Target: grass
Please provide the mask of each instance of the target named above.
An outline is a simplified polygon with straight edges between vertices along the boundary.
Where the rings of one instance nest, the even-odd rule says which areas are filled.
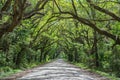
[[[3,77],[8,77],[12,75],[23,71],[37,67],[43,65],[52,61],[53,60],[49,60],[49,61],[38,63],[32,63],[24,65],[27,67],[22,67],[19,69],[14,69],[7,66],[3,67],[0,67],[0,79],[5,78]]]
[[[101,75],[102,76],[104,76],[112,80],[120,80],[120,78],[119,78],[114,75],[112,75],[108,73],[100,71],[96,69],[91,69],[86,65],[82,63],[75,63],[73,62],[71,63],[83,69],[91,71]]]
[[[22,71],[23,70],[17,69],[13,70],[15,69],[11,69],[10,71],[4,72],[5,71],[1,72],[0,73],[0,78],[3,78],[14,74]]]

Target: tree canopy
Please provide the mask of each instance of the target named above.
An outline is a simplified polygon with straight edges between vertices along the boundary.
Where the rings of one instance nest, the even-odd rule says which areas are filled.
[[[120,0],[0,0],[0,63],[1,71],[3,67],[8,66],[11,68],[20,68],[27,67],[32,63],[36,63],[43,62],[60,57],[58,58],[64,58],[72,62],[83,63],[87,65],[91,68],[97,68],[103,71],[114,74],[119,77],[120,77],[120,26]]]

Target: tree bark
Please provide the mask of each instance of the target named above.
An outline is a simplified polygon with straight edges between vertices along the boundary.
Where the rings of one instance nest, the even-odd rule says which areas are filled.
[[[96,67],[99,67],[99,58],[97,45],[97,33],[98,32],[94,31],[94,45],[93,43],[94,47],[95,59],[95,63]]]

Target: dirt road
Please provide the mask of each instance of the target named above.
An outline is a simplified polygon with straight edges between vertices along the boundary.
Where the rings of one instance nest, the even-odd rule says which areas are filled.
[[[57,60],[52,62],[44,65],[41,67],[40,67],[33,69],[31,73],[29,73],[18,79],[16,80],[108,80],[110,79],[106,79],[106,78],[94,73],[92,73],[88,71],[78,68],[77,67],[73,65],[68,63],[61,59],[59,59]]]

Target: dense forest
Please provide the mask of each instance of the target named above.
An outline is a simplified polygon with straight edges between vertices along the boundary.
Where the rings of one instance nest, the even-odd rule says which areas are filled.
[[[51,60],[58,58],[62,58],[66,59],[71,62],[78,63],[82,63],[86,65],[90,68],[95,68],[108,73],[112,75],[117,75],[115,76],[120,77],[120,0],[0,0],[0,73],[7,71],[9,69],[21,69],[29,67],[31,65],[39,64]]]

